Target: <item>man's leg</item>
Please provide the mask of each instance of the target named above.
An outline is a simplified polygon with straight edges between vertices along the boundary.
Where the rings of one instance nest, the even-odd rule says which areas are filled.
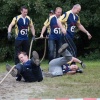
[[[41,82],[43,79],[42,71],[40,67],[41,66],[35,66],[33,66],[38,68],[34,68],[32,69],[34,70],[35,69],[35,71],[33,71],[34,73],[33,73],[35,76],[38,82]]]
[[[72,56],[68,50],[66,48],[66,50],[62,52],[62,56],[64,57],[61,57],[51,60],[49,64],[49,71],[53,76],[62,75],[63,75],[62,68],[61,66],[65,64],[72,59]],[[64,47],[64,49],[65,49],[65,48]]]
[[[22,77],[21,73],[22,71],[22,64],[18,63],[13,70],[12,70],[10,74],[14,77],[16,77],[16,81],[20,81]],[[9,71],[11,70],[9,69],[13,68],[11,66],[7,64],[6,66],[6,70]]]
[[[22,51],[26,52],[28,56],[29,54],[29,40],[23,40],[22,45]]]
[[[53,58],[54,60],[54,55],[55,45],[55,41],[53,40],[48,40],[48,47],[49,53],[48,51],[49,55],[49,63]]]
[[[15,65],[19,63],[18,54],[21,50],[21,47],[22,41],[18,40],[15,40],[15,58],[14,56],[15,60]]]
[[[17,73],[17,69],[14,68],[10,73],[13,77],[16,77]],[[6,70],[9,72],[10,71],[12,67],[8,64],[6,66]]]
[[[33,74],[35,78],[38,82],[42,81],[43,79],[42,71],[40,67],[40,62],[38,53],[35,51],[33,51],[32,54],[33,57],[31,59],[32,68]]]
[[[31,59],[32,65],[36,66],[40,66],[40,62],[38,53],[35,51],[33,51],[32,54],[32,58]]]
[[[62,40],[57,40],[56,43],[56,58],[60,57],[60,53],[59,55],[58,51],[62,45]]]
[[[72,39],[69,37],[64,37],[65,43],[69,43],[67,44],[69,45],[67,49],[68,49],[68,50],[72,55],[73,57],[77,57],[77,49],[75,44],[73,40],[74,39]]]
[[[36,82],[37,80],[33,74],[33,73],[32,69],[26,68],[27,67],[21,64],[17,64],[16,67],[16,68],[18,71],[17,76],[15,77],[17,77],[16,81],[20,81],[22,77],[24,78],[25,82]]]
[[[23,65],[19,63],[14,67],[17,69],[16,81],[21,81],[22,77],[21,72],[22,74],[23,69]]]

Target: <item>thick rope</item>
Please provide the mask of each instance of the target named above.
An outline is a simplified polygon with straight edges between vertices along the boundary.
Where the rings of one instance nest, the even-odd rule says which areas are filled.
[[[40,62],[42,62],[45,56],[46,52],[46,39],[49,39],[45,37],[42,38],[40,37],[37,38],[35,38],[35,40],[32,39],[31,42],[29,52],[29,58],[30,60],[31,53],[33,42],[34,41],[39,39],[45,39],[44,52],[43,56]]]
[[[44,53],[42,58],[40,62],[40,63],[44,60],[46,52],[46,37],[45,39],[44,43],[45,41],[44,49]]]
[[[0,84],[5,80],[10,73],[15,67],[17,65],[14,65],[10,70],[0,82]]]

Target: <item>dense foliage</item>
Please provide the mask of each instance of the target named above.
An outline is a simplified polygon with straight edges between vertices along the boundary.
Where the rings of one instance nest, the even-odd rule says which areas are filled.
[[[87,0],[0,0],[0,38],[2,42],[0,43],[0,47],[1,49],[7,47],[5,44],[9,45],[8,41],[6,37],[7,37],[7,28],[11,21],[13,17],[19,14],[20,14],[20,7],[24,5],[26,5],[28,7],[29,11],[29,15],[33,20],[35,26],[36,32],[36,34],[38,37],[40,33],[44,22],[48,16],[48,14],[51,9],[55,9],[58,6],[62,7],[64,12],[71,9],[73,5],[77,3],[81,4],[82,8],[82,10],[79,15],[80,15],[81,21],[81,22],[89,31],[92,35],[93,37],[91,41],[88,41],[88,40],[86,36],[87,35],[81,34],[83,32],[78,32],[78,33],[75,40],[79,51],[83,51],[79,54],[82,54],[84,51],[84,49],[88,49],[89,50],[90,48],[94,49],[99,48],[100,50],[99,42],[100,44],[100,39],[97,37],[100,37],[99,31],[100,25],[100,5],[100,0],[91,0],[93,1]],[[7,49],[6,52],[11,51]],[[12,43],[11,41],[12,45],[14,45],[13,42]],[[11,40],[14,41],[14,40],[15,39]],[[10,47],[13,48],[13,47],[14,46]],[[87,47],[89,48],[84,48]],[[80,48],[81,46],[81,50]],[[0,54],[1,56],[1,52]]]

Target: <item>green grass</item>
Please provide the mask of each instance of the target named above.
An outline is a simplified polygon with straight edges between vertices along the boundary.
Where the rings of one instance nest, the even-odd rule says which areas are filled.
[[[100,97],[100,64],[99,66],[100,62],[100,61],[85,61],[85,62],[87,66],[85,70],[84,68],[84,73],[82,74],[78,74],[80,73],[73,75],[66,75],[58,77],[50,78],[49,77],[43,78],[45,79],[41,82],[37,82],[33,84],[36,85],[38,87],[37,90],[33,89],[33,91],[29,96],[29,98],[45,98],[43,99],[48,98],[86,98],[84,97],[90,98],[88,97],[92,98],[96,98]],[[42,62],[41,66],[45,72],[46,71],[48,70],[48,61],[43,61],[45,62]],[[0,73],[4,72],[5,70],[5,63],[0,63]],[[14,64],[12,62],[8,62],[12,65]],[[37,91],[38,90],[40,91]]]
[[[0,62],[0,73],[2,73],[6,71],[6,64],[10,64],[12,66],[15,64],[11,61],[8,62]]]

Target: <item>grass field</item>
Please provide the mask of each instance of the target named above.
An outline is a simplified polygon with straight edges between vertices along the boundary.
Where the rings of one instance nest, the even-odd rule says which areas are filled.
[[[36,90],[34,94],[34,89],[33,88],[33,92],[29,94],[29,97],[33,98],[33,93],[34,95],[34,98],[84,98],[86,97],[91,98],[89,97],[94,98],[99,98],[100,96],[100,61],[85,61],[86,66],[87,65],[86,69],[84,69],[84,73],[80,74],[79,73],[74,75],[66,75],[58,77],[50,78],[48,77],[44,78],[43,82],[39,83],[36,83],[36,86],[40,86],[43,88],[39,90],[42,92],[36,92]],[[47,61],[44,61],[41,65],[44,71],[47,71],[48,69],[48,65]],[[4,71],[5,73],[5,63],[0,63],[0,73],[1,75]],[[12,62],[8,62],[12,65],[14,64]]]

